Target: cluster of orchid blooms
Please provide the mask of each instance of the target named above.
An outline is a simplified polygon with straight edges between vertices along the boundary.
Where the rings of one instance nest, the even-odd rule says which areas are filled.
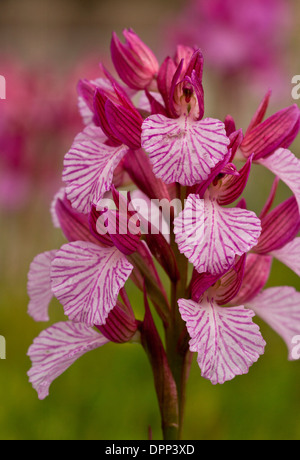
[[[300,160],[288,149],[300,130],[300,111],[296,105],[284,109],[264,120],[270,96],[268,91],[245,133],[235,127],[235,122],[229,114],[224,121],[204,117],[203,58],[201,50],[179,45],[173,58],[167,57],[160,66],[153,53],[132,30],[124,30],[124,44],[113,34],[111,45],[112,60],[121,82],[116,79],[102,66],[102,77],[94,81],[82,80],[78,83],[79,107],[85,126],[65,156],[63,178],[65,185],[55,196],[51,209],[54,225],[60,227],[68,242],[59,249],[39,254],[31,264],[28,279],[29,313],[36,321],[47,321],[49,302],[54,295],[61,303],[68,320],[52,325],[37,337],[29,349],[32,366],[28,375],[41,400],[48,395],[50,384],[84,353],[110,342],[122,343],[130,341],[141,343],[150,357],[161,413],[180,395],[185,358],[195,352],[202,376],[215,384],[222,383],[247,372],[263,353],[266,344],[253,317],[257,314],[284,339],[289,349],[289,358],[293,360],[293,338],[300,333],[300,294],[289,286],[265,288],[274,256],[300,275],[300,238],[296,238],[300,228]],[[269,170],[275,175],[270,195],[260,215],[248,209],[243,194],[254,162]],[[145,316],[137,320],[125,284],[130,279],[144,294]],[[292,196],[276,207],[272,207],[279,179],[291,189]],[[152,307],[159,314],[166,334],[165,346],[158,333],[152,314]],[[166,276],[170,282],[171,296],[166,291]],[[245,161],[238,170],[235,160]],[[174,409],[171,416],[175,420],[179,413]]]

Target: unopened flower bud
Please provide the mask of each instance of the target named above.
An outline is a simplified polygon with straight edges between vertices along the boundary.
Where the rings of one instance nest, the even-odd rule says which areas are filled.
[[[126,41],[123,45],[115,33],[113,33],[111,44],[111,54],[114,65],[121,79],[131,88],[138,90],[148,88],[155,77],[158,71],[159,66],[156,58],[153,53],[133,31],[131,29],[122,31]]]

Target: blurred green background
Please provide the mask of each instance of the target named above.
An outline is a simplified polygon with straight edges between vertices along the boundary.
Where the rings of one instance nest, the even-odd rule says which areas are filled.
[[[59,230],[53,229],[49,209],[51,200],[37,190],[28,204],[16,212],[0,211],[0,334],[6,338],[6,360],[0,360],[0,440],[88,440],[95,439],[120,440],[147,439],[148,426],[152,427],[153,439],[161,439],[159,415],[150,368],[142,348],[134,344],[119,345],[111,344],[87,354],[79,360],[51,385],[49,398],[39,401],[27,378],[30,361],[26,354],[33,340],[48,324],[35,323],[27,314],[28,297],[26,291],[27,273],[30,262],[36,254],[59,247],[64,241]],[[112,29],[120,33],[124,27],[132,27],[158,54],[161,60],[162,45],[160,41],[166,21],[175,21],[184,5],[185,1],[117,1],[1,0],[0,35],[2,53],[16,56],[33,65],[46,62],[63,74],[65,68],[74,66],[83,56],[96,53],[100,60],[109,61],[108,52]],[[215,386],[201,378],[200,371],[194,358],[187,390],[187,401],[183,439],[268,439],[300,439],[300,362],[288,362],[286,346],[277,334],[257,319],[267,344],[266,353],[250,369],[249,373],[221,386]],[[249,208],[259,212],[268,195],[272,182],[272,175],[256,166],[245,194]],[[252,94],[240,91],[230,105],[231,114],[237,119],[238,127],[245,129],[264,93]],[[223,118],[229,111],[225,101],[230,102],[213,77],[209,74],[205,79],[206,103],[206,115]],[[298,25],[299,5],[294,1],[296,18],[288,49],[290,64],[286,86],[290,85],[292,75],[300,74]],[[300,290],[299,277],[275,260],[268,285],[290,285]],[[54,299],[50,308],[51,323],[65,319],[61,306]],[[285,100],[271,102],[268,114],[295,102],[289,96]],[[281,183],[276,204],[291,195],[289,190]],[[142,309],[142,298],[133,291],[129,293],[141,313]],[[62,169],[63,150],[60,158],[55,156],[58,178]],[[300,144],[297,140],[292,149],[297,156],[300,152]],[[75,86],[73,96],[76,105]]]

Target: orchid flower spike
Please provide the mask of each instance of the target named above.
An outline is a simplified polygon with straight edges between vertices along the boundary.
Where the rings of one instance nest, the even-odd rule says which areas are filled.
[[[63,175],[64,186],[55,196],[51,206],[53,225],[61,230],[66,239],[61,248],[39,254],[32,261],[28,275],[29,313],[35,321],[49,321],[49,308],[52,297],[59,300],[67,320],[50,326],[35,339],[28,352],[32,362],[28,378],[42,400],[48,395],[50,384],[84,353],[111,342],[118,344],[129,342],[141,345],[150,361],[161,416],[164,439],[176,439],[180,436],[184,395],[191,354],[196,353],[202,376],[215,384],[221,384],[247,372],[263,353],[266,345],[254,317],[259,316],[284,338],[289,350],[289,359],[297,359],[293,349],[294,336],[300,333],[300,294],[291,286],[265,288],[275,257],[300,276],[300,160],[288,149],[300,129],[299,109],[294,106],[282,110],[263,122],[270,96],[268,92],[255,114],[245,135],[229,114],[224,121],[205,117],[203,78],[204,60],[201,50],[181,45],[159,65],[153,53],[132,30],[125,30],[125,45],[113,34],[111,45],[112,60],[121,81],[116,80],[102,65],[102,77],[91,81],[82,78],[78,85],[79,108],[84,126],[65,155]],[[250,176],[255,174],[254,163],[270,170],[275,176],[271,192],[260,214],[248,208],[244,195]],[[281,179],[291,189],[291,196],[273,208],[277,185]],[[137,309],[135,292],[143,296]],[[245,160],[241,167],[235,160]],[[156,326],[160,320],[162,329]]]

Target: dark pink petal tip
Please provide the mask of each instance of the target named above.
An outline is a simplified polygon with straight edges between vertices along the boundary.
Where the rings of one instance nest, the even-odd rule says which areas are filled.
[[[148,88],[158,71],[158,63],[154,54],[141,40],[132,30],[125,30],[123,34],[125,38],[125,44],[121,43],[116,33],[113,33],[111,43],[111,57],[116,70],[123,82],[131,88],[138,90]]]
[[[288,148],[296,137],[300,129],[300,111],[297,105],[293,105],[281,110],[270,117],[247,132],[240,148],[243,154],[247,157],[253,153],[254,153],[254,160],[258,160],[267,157],[279,148]]]
[[[136,320],[132,311],[131,312],[127,311],[123,304],[118,301],[116,305],[113,309],[109,314],[107,319],[105,325],[97,326],[96,324],[97,329],[110,341],[117,343],[124,343],[130,341],[136,332],[138,327],[138,321]]]
[[[263,254],[267,254],[275,250],[280,249],[296,237],[300,230],[300,216],[297,201],[294,196],[279,205],[268,214],[261,220],[262,230],[257,246],[253,249],[256,253]]]
[[[121,142],[127,146],[132,149],[137,149],[141,147],[141,128],[143,120],[141,116],[137,110],[133,110],[123,106],[114,104],[111,100],[107,100],[105,104],[105,113],[107,121],[115,137]]]

